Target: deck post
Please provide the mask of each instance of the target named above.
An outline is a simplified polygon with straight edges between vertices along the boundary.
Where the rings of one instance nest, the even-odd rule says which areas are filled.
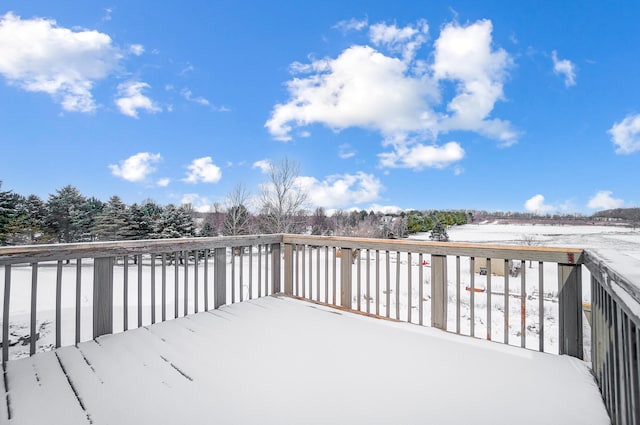
[[[284,291],[285,295],[293,295],[293,244],[284,244]]]
[[[226,304],[226,255],[227,247],[223,248],[215,248],[214,251],[214,310]]]
[[[93,295],[93,337],[94,339],[102,335],[113,333],[113,285],[114,257],[94,258]]]
[[[341,248],[341,255],[340,259],[341,263],[340,271],[341,281],[340,280],[341,295],[340,302],[342,307],[352,309],[352,249],[348,248]]]
[[[448,300],[447,291],[447,257],[444,255],[431,255],[431,301],[432,305],[431,310],[431,327],[447,330],[447,304]]]
[[[560,354],[564,354],[583,359],[583,333],[582,310],[582,289],[581,266],[573,264],[558,264],[559,306],[559,332]]]
[[[271,268],[272,290],[273,293],[281,293],[281,243],[276,243],[271,245]]]

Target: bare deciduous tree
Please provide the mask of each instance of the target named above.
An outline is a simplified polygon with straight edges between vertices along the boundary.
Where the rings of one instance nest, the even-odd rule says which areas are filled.
[[[297,179],[299,175],[299,164],[285,157],[280,163],[270,164],[268,173],[269,177],[269,182],[263,185],[260,200],[260,216],[262,229],[267,233],[298,233],[305,222],[305,216],[300,213],[307,199],[307,193],[298,184]]]
[[[250,196],[243,183],[239,183],[227,194],[226,201],[226,215],[223,224],[223,233],[226,235],[242,235],[249,234],[251,229],[251,215],[246,207],[247,202]]]
[[[540,241],[535,235],[527,234],[523,234],[521,237],[521,241],[523,245],[528,246],[536,246],[540,245]],[[529,264],[529,268],[532,268],[532,261],[530,261]]]

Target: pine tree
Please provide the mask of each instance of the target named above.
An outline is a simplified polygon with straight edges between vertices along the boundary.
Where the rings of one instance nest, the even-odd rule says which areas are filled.
[[[76,223],[78,234],[79,241],[93,241],[97,238],[93,231],[98,217],[102,212],[105,206],[103,202],[94,197],[86,199],[78,213],[75,217],[74,222]]]
[[[127,225],[124,231],[124,239],[131,240],[141,240],[150,238],[153,231],[152,218],[148,215],[146,213],[144,209],[136,204],[132,204],[128,210]]]
[[[93,232],[99,240],[122,240],[127,232],[128,218],[126,207],[122,202],[118,196],[112,196],[102,211],[97,218],[93,228]]]
[[[195,236],[195,228],[193,219],[189,213],[182,207],[178,208],[170,204],[164,210],[156,222],[156,225],[154,231],[154,237],[159,238],[177,238]]]
[[[445,242],[449,241],[449,239],[445,226],[439,221],[437,219],[431,231],[430,238],[431,240]]]
[[[201,229],[200,228],[199,236],[202,237],[211,237],[215,236],[214,230],[213,227],[209,221],[205,221]]]
[[[47,224],[52,230],[58,241],[68,243],[81,240],[81,229],[80,224],[82,216],[81,212],[85,199],[76,187],[68,185],[63,188],[58,190],[55,195],[50,195],[48,203],[48,209]]]
[[[16,210],[17,213],[13,232],[15,240],[20,243],[28,243],[32,244],[41,240],[47,242],[49,238],[47,234],[46,220],[47,212],[45,203],[36,195],[31,195],[25,198],[20,195]]]
[[[11,230],[13,224],[17,214],[16,208],[18,200],[18,195],[17,195],[11,191],[1,191],[2,182],[0,180],[0,245],[3,245],[7,244]]]

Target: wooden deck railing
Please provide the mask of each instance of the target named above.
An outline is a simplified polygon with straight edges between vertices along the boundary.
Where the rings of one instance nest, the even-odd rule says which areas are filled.
[[[591,252],[586,252],[585,263],[591,274],[591,289],[592,307],[591,312],[592,354],[592,368],[611,418],[614,424],[640,424],[640,282],[632,282],[615,270],[604,260]]]
[[[255,236],[138,241],[0,248],[0,268],[4,268],[2,328],[2,359],[24,355],[178,317],[236,302],[279,293],[379,317],[430,326],[459,334],[583,358],[584,349],[590,342],[593,368],[614,423],[638,423],[640,297],[634,287],[594,255],[581,249],[486,245],[292,235],[263,235]],[[591,273],[592,333],[583,336],[582,287],[583,263]],[[54,323],[54,340],[48,344],[38,332],[44,321]],[[15,345],[19,339],[30,346],[28,352]]]

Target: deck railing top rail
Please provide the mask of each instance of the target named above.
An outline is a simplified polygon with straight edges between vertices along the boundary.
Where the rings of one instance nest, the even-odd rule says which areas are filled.
[[[409,251],[417,253],[440,255],[469,256],[489,258],[498,258],[507,259],[516,258],[529,261],[538,261],[577,265],[583,263],[583,249],[575,248],[531,246],[495,245],[448,242],[436,242],[412,240],[396,240],[349,237],[336,237],[300,235],[282,234],[283,243],[292,244],[304,244],[357,249],[374,249],[394,251]]]
[[[278,243],[282,243],[282,235],[272,234],[270,235],[256,235],[200,238],[163,239],[128,241],[95,242],[64,244],[54,244],[15,246],[0,247],[0,265],[63,260],[92,257],[96,258],[129,255],[170,252],[189,250],[208,249]]]

